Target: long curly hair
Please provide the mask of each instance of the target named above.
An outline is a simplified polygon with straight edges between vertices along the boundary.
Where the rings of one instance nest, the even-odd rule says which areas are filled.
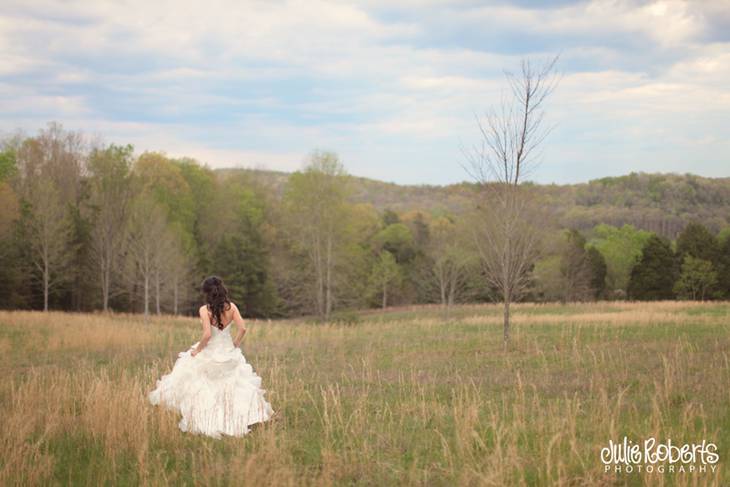
[[[222,330],[225,326],[222,322],[221,316],[224,310],[230,309],[231,305],[228,291],[223,282],[218,276],[210,276],[204,280],[201,286],[201,290],[204,295],[205,303],[213,316],[214,320],[213,324]]]

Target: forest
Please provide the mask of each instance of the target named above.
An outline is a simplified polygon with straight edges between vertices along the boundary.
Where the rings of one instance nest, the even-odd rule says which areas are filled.
[[[336,152],[312,151],[301,170],[290,174],[250,169],[213,169],[191,158],[171,158],[163,152],[135,153],[133,146],[101,143],[52,121],[34,136],[18,134],[3,139],[0,155],[0,308],[13,309],[131,312],[149,314],[192,314],[201,300],[197,288],[205,275],[221,275],[245,316],[267,318],[312,315],[328,320],[347,319],[348,310],[427,303],[451,304],[499,300],[484,278],[482,260],[472,232],[479,205],[479,184],[467,182],[448,186],[404,186],[351,176]],[[690,175],[634,173],[572,185],[543,185],[522,183],[535,202],[548,211],[540,242],[539,256],[530,266],[529,288],[521,301],[562,302],[601,300],[730,299],[730,179],[711,179]]]

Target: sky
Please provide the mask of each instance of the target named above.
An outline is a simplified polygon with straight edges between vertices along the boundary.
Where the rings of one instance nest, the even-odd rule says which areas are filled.
[[[195,158],[211,167],[249,167],[288,171],[300,170],[313,150],[336,151],[349,174],[405,184],[446,184],[471,179],[465,168],[465,149],[479,143],[478,120],[510,92],[504,72],[516,72],[525,58],[538,64],[558,54],[559,83],[545,103],[545,125],[551,128],[531,179],[541,183],[571,183],[636,171],[691,173],[713,177],[730,177],[730,0],[664,1],[613,0],[597,1],[452,1],[372,0],[360,2],[300,1],[152,1],[145,0],[85,1],[4,0],[0,5],[0,136],[22,131],[31,136],[52,120],[109,143],[133,144],[137,153],[151,150]]]

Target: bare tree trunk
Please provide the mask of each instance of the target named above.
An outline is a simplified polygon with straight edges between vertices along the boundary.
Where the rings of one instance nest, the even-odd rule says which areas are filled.
[[[174,315],[178,315],[178,280],[177,273],[174,278],[173,289],[173,311]]]
[[[504,345],[506,349],[510,336],[510,308],[512,296],[511,292],[512,288],[512,281],[516,278],[512,274],[512,246],[511,231],[513,222],[505,219],[505,226],[504,230],[505,240],[505,247],[503,253],[504,258],[503,269],[503,277],[502,281],[503,285],[504,311],[503,335]],[[507,206],[512,206],[511,203],[510,193],[507,196]]]
[[[109,271],[107,268],[106,259],[104,258],[101,262],[101,273],[102,289],[103,309],[106,313],[109,309],[110,285],[110,280]]]
[[[44,280],[44,312],[48,311],[49,291],[49,267],[47,258],[44,263],[43,282]]]
[[[160,301],[160,275],[159,268],[156,268],[155,274],[156,300],[156,314],[159,315],[161,314]]]
[[[503,328],[503,334],[504,346],[507,347],[510,337],[510,310],[511,298],[507,292],[504,299],[503,312],[504,319]]]
[[[319,233],[315,239],[314,250],[313,248],[314,256],[315,270],[317,277],[316,283],[317,287],[317,313],[320,318],[325,318],[325,283],[323,265],[321,251],[321,245]]]
[[[446,286],[444,274],[443,269],[441,269],[439,273],[439,282],[441,302],[442,306],[447,306]]]
[[[325,320],[329,320],[330,315],[332,307],[332,238],[331,234],[327,236],[327,254],[326,269],[326,299]]]
[[[149,313],[149,273],[145,271],[144,280],[144,311],[145,321],[148,317]]]
[[[48,129],[44,130],[36,137],[25,139],[15,148],[15,159],[16,175],[13,179],[13,188],[17,195],[28,204],[28,219],[22,222],[28,238],[26,242],[31,263],[37,271],[32,274],[33,279],[38,280],[43,292],[43,311],[49,311],[50,289],[64,280],[65,268],[71,261],[72,222],[67,217],[67,207],[78,203],[78,190],[80,185],[82,160],[82,142],[80,133],[65,132],[60,124],[48,123]]]
[[[525,176],[536,162],[537,150],[549,131],[541,129],[543,114],[540,108],[543,102],[556,86],[552,73],[557,57],[536,71],[528,61],[523,61],[521,77],[508,76],[513,96],[511,102],[503,101],[499,111],[488,112],[485,122],[477,122],[483,139],[468,155],[472,175],[482,187],[482,192],[491,197],[492,201],[485,201],[480,207],[489,227],[479,233],[476,240],[490,288],[501,291],[504,308],[504,343],[506,347],[510,338],[510,303],[525,293],[529,285],[530,267],[539,253],[539,236],[538,226],[545,222],[529,214],[537,211],[528,204],[529,195],[520,184]]]
[[[310,162],[302,173],[295,177],[290,178],[284,200],[291,226],[293,240],[300,242],[306,250],[312,266],[311,275],[306,276],[312,301],[316,300],[316,308],[319,319],[328,320],[334,307],[336,278],[339,269],[335,268],[337,253],[341,246],[339,240],[342,230],[342,211],[347,208],[347,181],[345,170],[334,153],[315,151],[310,158]]]
[[[454,302],[455,302],[456,286],[456,280],[455,276],[452,275],[448,296],[448,305],[446,306],[453,306]]]

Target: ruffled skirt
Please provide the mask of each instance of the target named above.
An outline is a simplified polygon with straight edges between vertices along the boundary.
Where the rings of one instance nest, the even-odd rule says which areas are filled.
[[[247,362],[240,349],[232,344],[229,336],[227,341],[215,339],[227,337],[221,334],[210,340],[205,348],[194,357],[190,353],[197,343],[187,351],[180,352],[171,372],[157,380],[156,388],[148,394],[149,401],[154,405],[160,404],[180,412],[182,417],[178,425],[182,431],[202,434],[216,438],[220,438],[222,434],[233,436],[242,436],[250,431],[249,425],[269,420],[273,414],[273,409],[264,397],[266,391],[261,388],[262,380]]]

